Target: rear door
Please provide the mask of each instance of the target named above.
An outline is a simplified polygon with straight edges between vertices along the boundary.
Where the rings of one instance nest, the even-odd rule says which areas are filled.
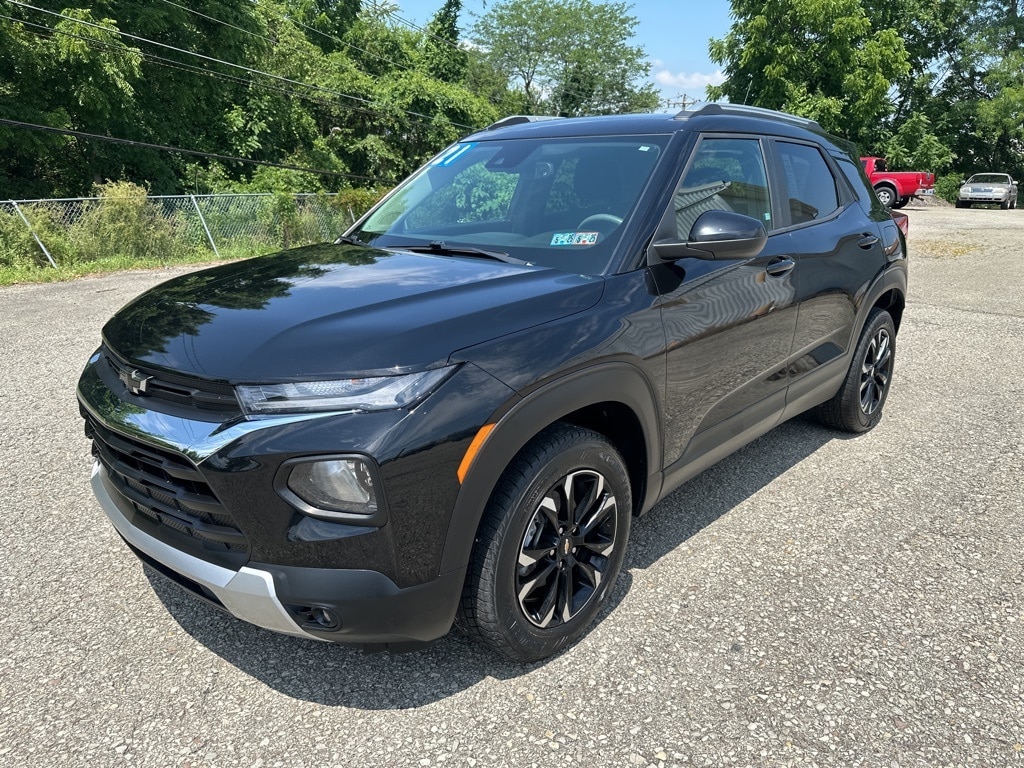
[[[792,237],[795,264],[793,284],[797,309],[786,416],[794,415],[836,389],[847,368],[846,357],[858,340],[857,311],[866,289],[886,264],[879,226],[859,201],[837,162],[814,143],[779,138],[772,140],[770,157],[784,206],[781,212],[785,231]]]

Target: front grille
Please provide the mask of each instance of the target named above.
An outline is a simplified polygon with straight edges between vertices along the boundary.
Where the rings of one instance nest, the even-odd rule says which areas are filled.
[[[122,383],[132,379],[133,373],[139,378],[146,378],[144,396],[178,405],[225,415],[240,413],[240,409],[232,385],[133,365],[117,355],[104,344],[101,351],[106,363]]]
[[[152,521],[211,546],[237,551],[248,550],[247,537],[239,529],[196,467],[183,456],[147,446],[109,430],[89,418],[86,422],[86,435],[93,439],[93,453],[103,465],[114,488],[137,512]]]

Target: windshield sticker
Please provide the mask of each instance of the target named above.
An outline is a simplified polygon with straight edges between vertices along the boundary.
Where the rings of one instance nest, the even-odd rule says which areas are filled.
[[[455,146],[435,159],[431,164],[432,165],[445,167],[453,164],[456,160],[474,147],[476,142],[460,144]]]
[[[594,232],[580,232],[558,233],[553,235],[550,246],[587,246],[596,245],[600,232],[592,231]]]

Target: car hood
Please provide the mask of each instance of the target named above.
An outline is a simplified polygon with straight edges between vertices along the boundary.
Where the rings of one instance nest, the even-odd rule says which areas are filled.
[[[327,244],[306,247],[180,276],[149,290],[118,312],[103,329],[104,340],[115,353],[136,364],[235,383],[282,381],[415,371],[444,364],[453,351],[579,312],[595,304],[603,291],[602,278],[564,273],[550,268],[512,265],[488,260],[386,251],[363,247]]]

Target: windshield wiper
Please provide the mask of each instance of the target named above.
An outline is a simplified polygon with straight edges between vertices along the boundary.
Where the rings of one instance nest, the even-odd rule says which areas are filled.
[[[334,244],[344,244],[361,246],[366,247],[370,247],[369,244],[364,242],[353,236],[345,235],[340,235],[334,242]]]
[[[512,257],[503,251],[487,250],[469,246],[449,246],[442,241],[434,241],[427,245],[413,245],[393,246],[392,248],[398,250],[404,250],[419,253],[428,253],[453,256],[461,255],[494,259],[506,263],[520,265],[526,265],[530,263]]]

